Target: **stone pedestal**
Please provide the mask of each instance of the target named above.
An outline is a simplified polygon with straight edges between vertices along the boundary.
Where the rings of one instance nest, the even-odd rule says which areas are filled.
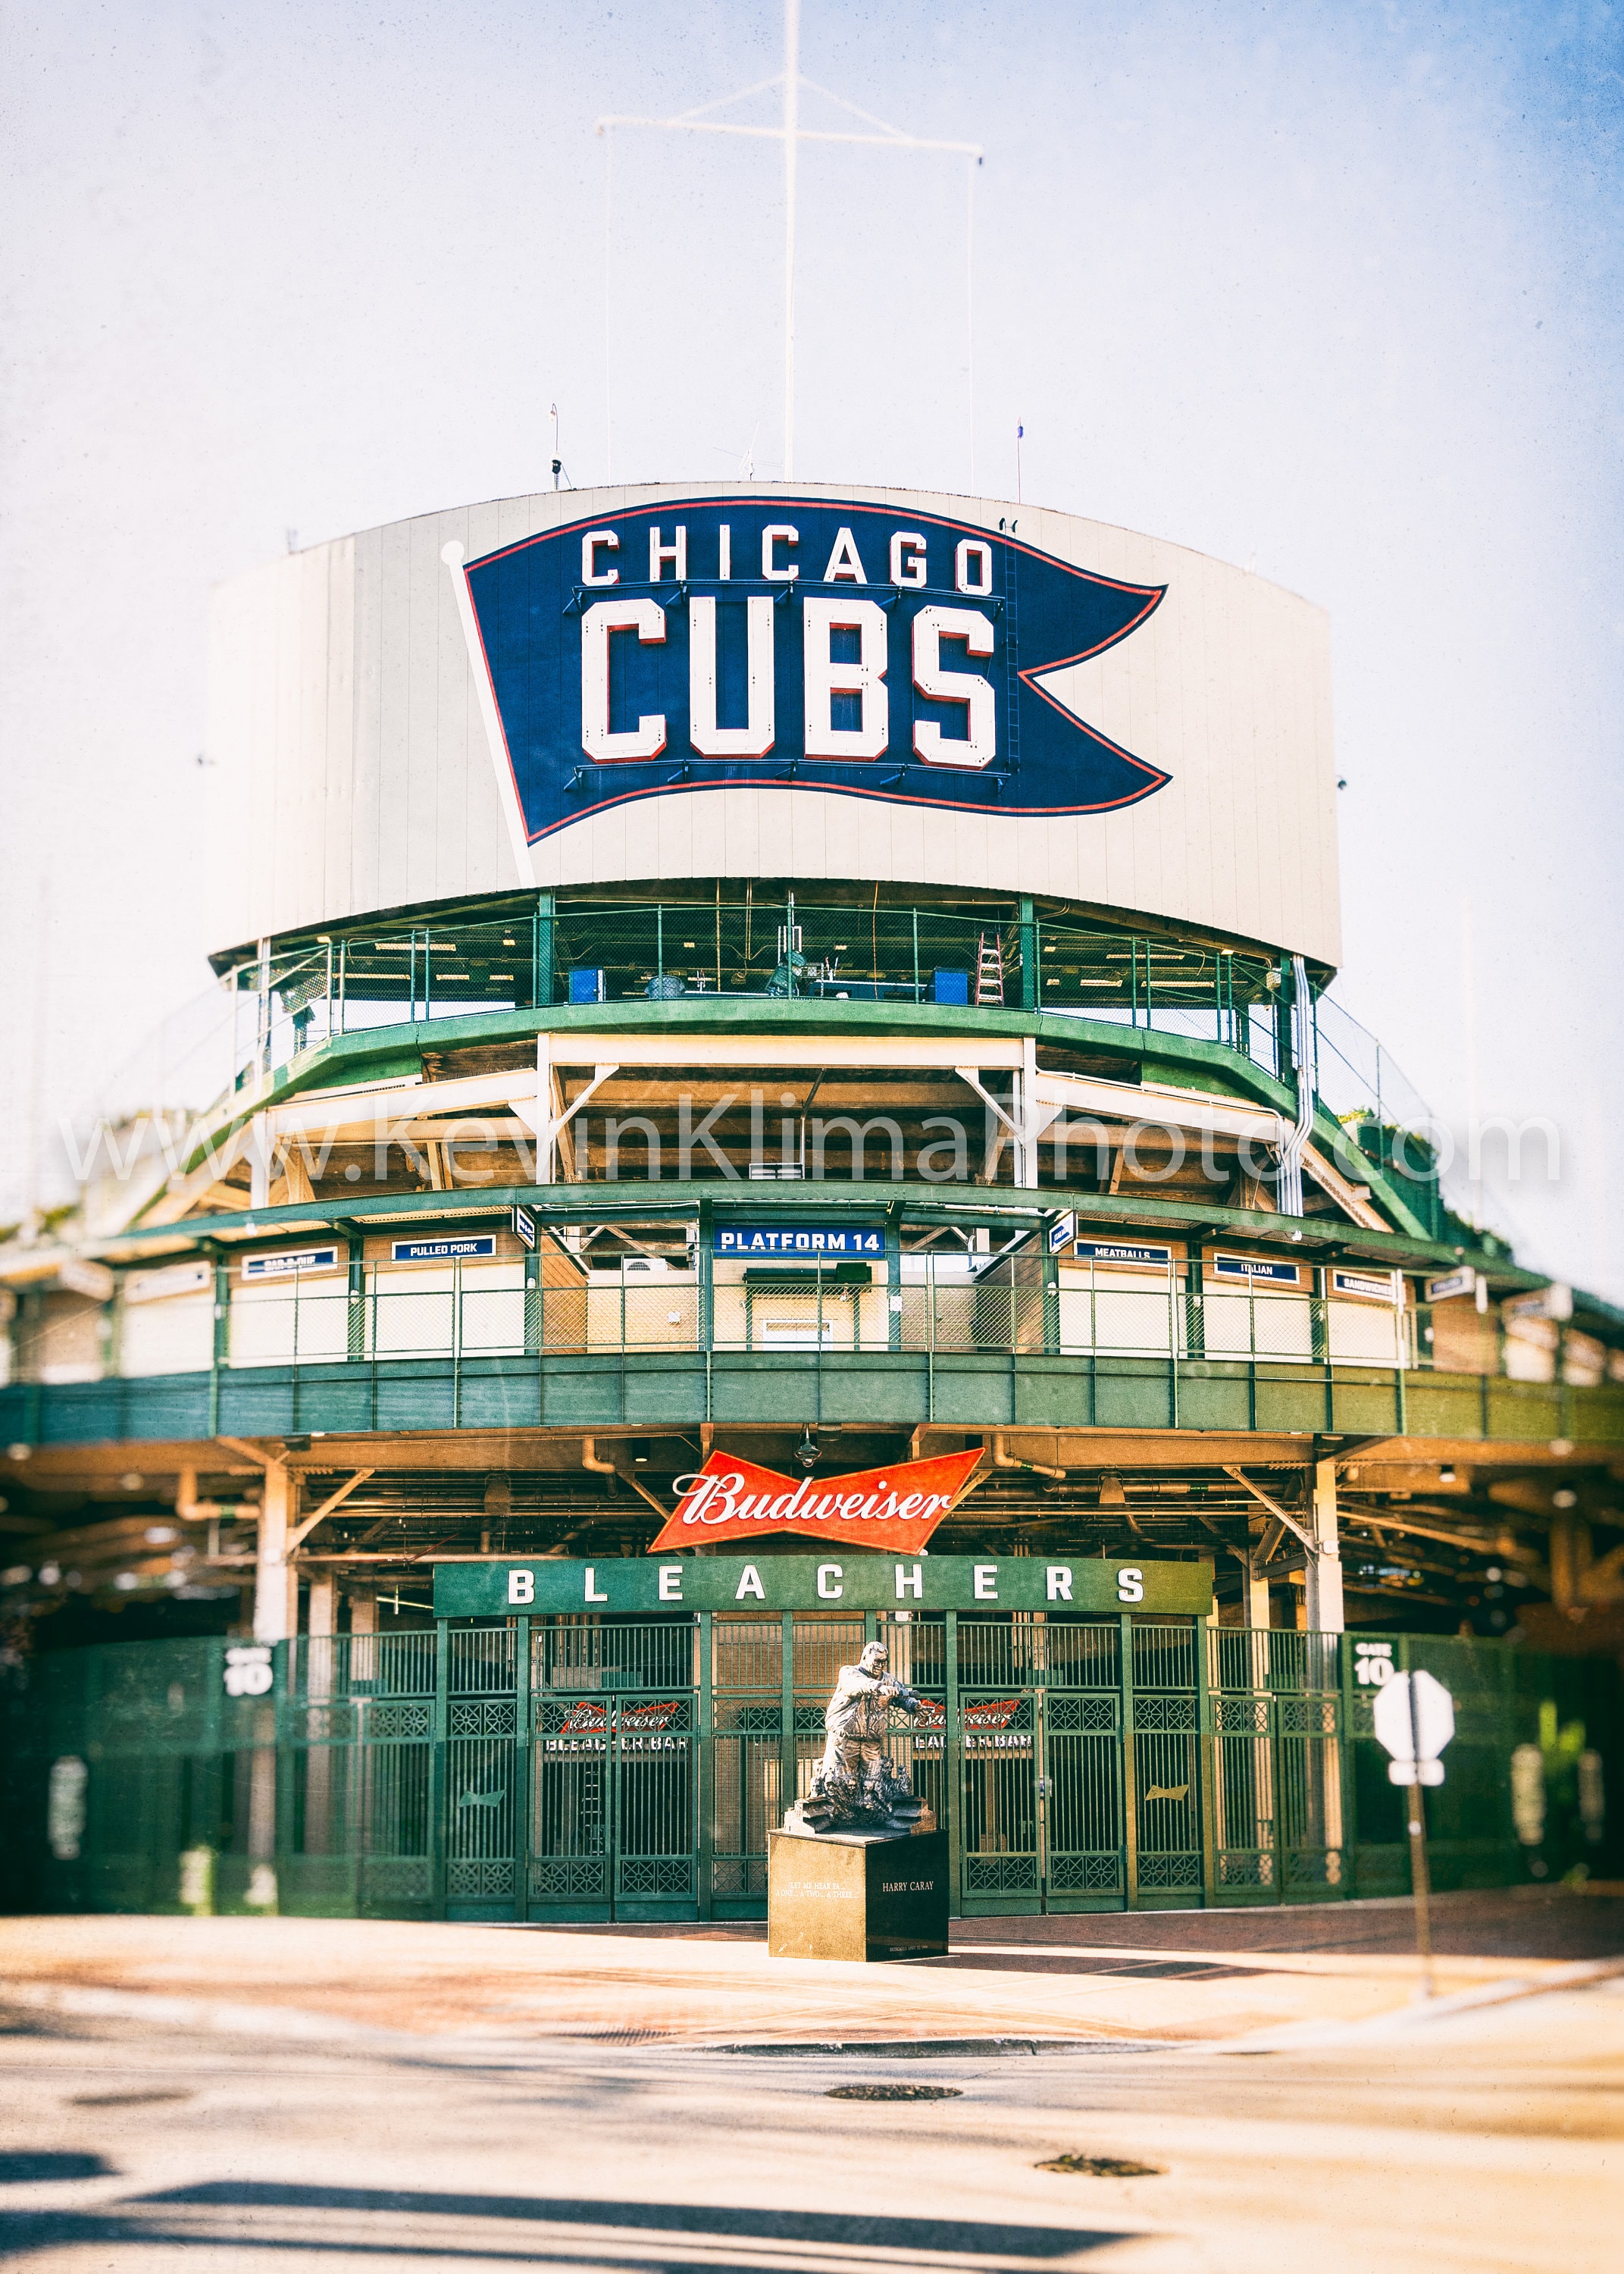
[[[948,1945],[949,1871],[946,1833],[933,1830],[906,1836],[852,1832],[808,1835],[783,1830],[769,1834],[769,1954],[862,1962],[946,1954]]]

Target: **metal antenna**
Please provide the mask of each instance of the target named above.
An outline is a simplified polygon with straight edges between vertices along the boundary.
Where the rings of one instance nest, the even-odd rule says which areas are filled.
[[[967,161],[966,232],[966,414],[969,433],[969,485],[974,486],[974,170],[984,159],[981,145],[912,136],[805,77],[799,66],[800,0],[785,0],[784,67],[779,73],[689,111],[665,117],[623,114],[603,115],[594,129],[605,141],[605,271],[606,478],[613,478],[613,423],[611,411],[613,129],[633,128],[782,140],[784,147],[786,229],[785,247],[784,478],[793,479],[795,451],[795,304],[798,151],[801,141],[861,145],[965,155]],[[711,119],[705,115],[776,88],[783,92],[783,124],[778,126],[753,126]],[[863,132],[803,129],[800,124],[800,94],[804,87],[877,132]]]

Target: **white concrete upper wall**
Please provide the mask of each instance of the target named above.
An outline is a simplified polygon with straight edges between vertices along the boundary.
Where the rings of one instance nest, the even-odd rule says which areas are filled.
[[[455,540],[471,561],[538,531],[589,516],[598,525],[666,500],[738,497],[738,485],[701,483],[530,495],[429,515],[308,549],[238,578],[217,592],[213,623],[209,750],[216,772],[214,938],[221,946],[397,905],[538,885],[723,877],[836,877],[1033,892],[1191,922],[1336,965],[1341,951],[1327,618],[1320,609],[1252,575],[1164,541],[1038,508],[914,492],[800,484],[787,496],[882,506],[902,523],[931,514],[996,531],[1013,512],[1021,542],[1089,572],[1167,590],[1154,614],[1107,651],[1052,677],[1052,689],[1090,726],[1170,777],[1165,787],[1119,809],[1026,818],[833,794],[804,786],[673,789],[586,816],[531,845],[523,875],[443,546]]]

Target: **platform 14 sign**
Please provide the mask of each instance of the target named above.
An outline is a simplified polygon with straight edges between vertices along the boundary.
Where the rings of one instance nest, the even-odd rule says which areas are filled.
[[[532,842],[592,811],[635,798],[741,784],[811,788],[903,802],[1035,815],[1107,810],[1154,794],[1169,777],[1115,743],[1064,705],[1044,679],[1124,639],[1155,609],[1165,590],[1100,576],[977,525],[860,503],[783,496],[680,501],[546,531],[463,566],[460,548],[447,548],[454,578],[465,577],[474,669],[485,675],[527,836]]]

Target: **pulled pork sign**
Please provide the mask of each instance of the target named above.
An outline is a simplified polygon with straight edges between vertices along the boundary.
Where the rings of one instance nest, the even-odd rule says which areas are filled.
[[[648,1551],[655,1555],[703,1545],[747,1548],[767,1538],[795,1535],[836,1549],[849,1547],[919,1552],[957,1502],[982,1457],[978,1447],[968,1451],[814,1481],[808,1475],[799,1482],[731,1454],[714,1453],[699,1472],[675,1479],[678,1503]]]

